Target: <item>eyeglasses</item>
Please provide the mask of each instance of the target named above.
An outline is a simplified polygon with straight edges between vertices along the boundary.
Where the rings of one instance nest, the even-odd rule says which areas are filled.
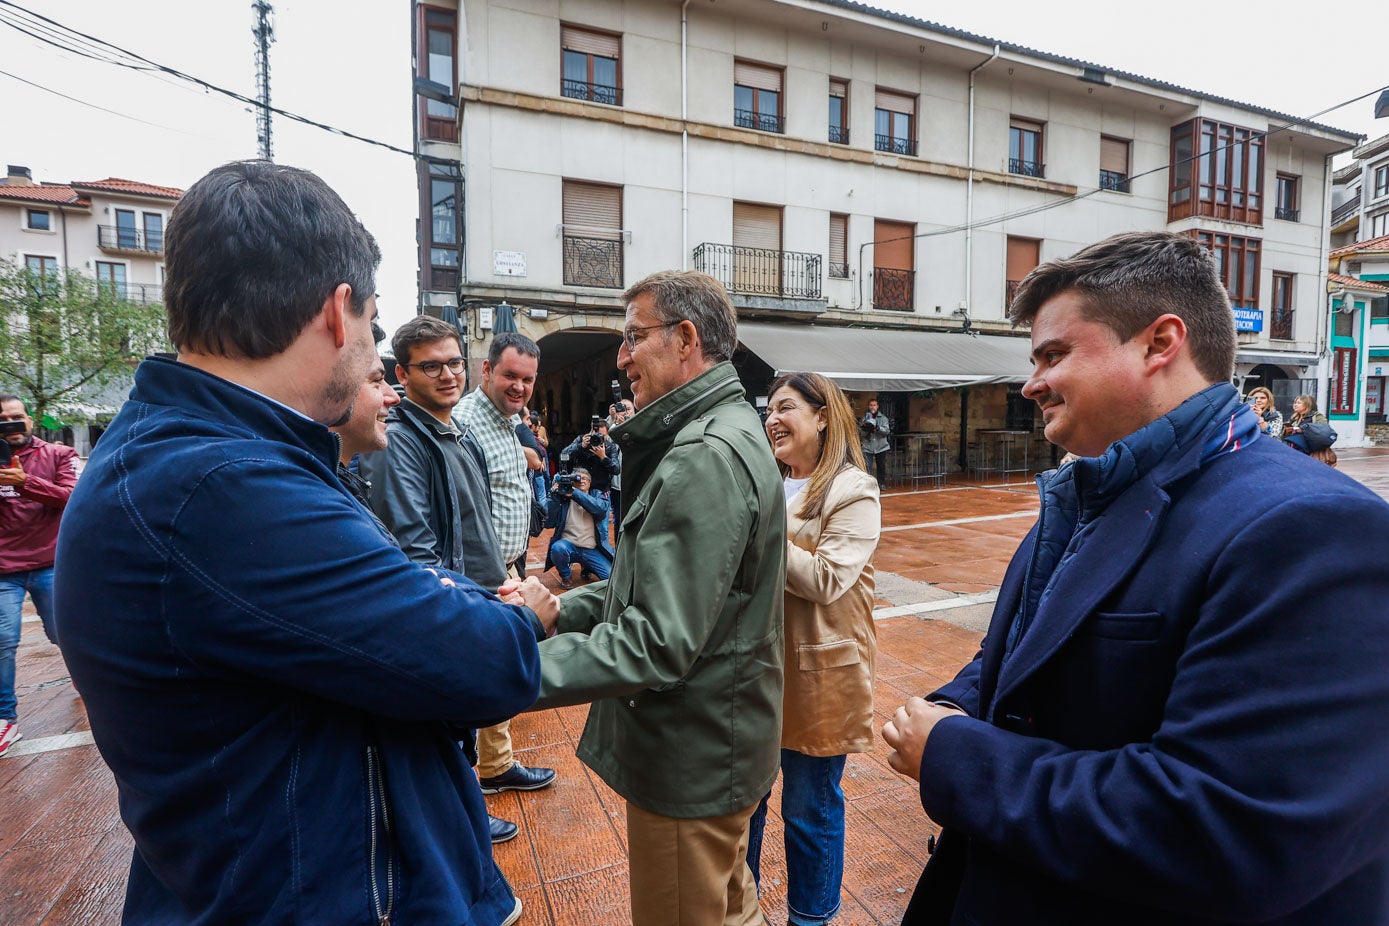
[[[652,325],[629,328],[624,329],[622,333],[622,340],[629,352],[634,351],[639,343],[634,336],[638,332],[661,328],[668,328],[678,326],[682,321],[671,322]]]
[[[465,364],[464,358],[459,357],[443,362],[431,360],[418,363],[406,363],[401,365],[407,367],[417,367],[427,378],[437,378],[441,375],[443,368],[447,367],[451,374],[458,375],[463,371]]]

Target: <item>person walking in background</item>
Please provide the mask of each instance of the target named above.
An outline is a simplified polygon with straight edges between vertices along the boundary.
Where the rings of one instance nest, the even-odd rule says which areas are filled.
[[[1282,414],[1277,410],[1272,393],[1268,388],[1260,386],[1255,388],[1250,391],[1247,398],[1251,407],[1259,418],[1259,428],[1261,432],[1274,439],[1281,439],[1284,428],[1284,420]]]
[[[1293,414],[1286,423],[1283,432],[1286,443],[1303,453],[1311,453],[1307,439],[1303,432],[1304,425],[1316,423],[1321,424],[1327,423],[1326,416],[1318,412],[1316,398],[1311,395],[1304,394],[1298,396],[1293,402]]]
[[[862,442],[862,451],[865,457],[871,458],[880,490],[886,489],[887,455],[891,448],[891,426],[888,418],[880,412],[877,398],[869,400],[867,413],[858,421]]]
[[[848,753],[870,752],[873,740],[873,690],[876,638],[873,621],[874,571],[870,561],[880,539],[881,517],[878,485],[866,471],[851,408],[837,384],[815,373],[794,373],[779,378],[771,385],[765,428],[784,479],[788,530],[785,608],[785,683],[781,745],[781,801],[788,883],[788,922],[796,926],[818,926],[831,920],[839,910],[844,859],[845,809],[841,781]],[[748,864],[760,884],[760,855],[770,792],[752,817]]]

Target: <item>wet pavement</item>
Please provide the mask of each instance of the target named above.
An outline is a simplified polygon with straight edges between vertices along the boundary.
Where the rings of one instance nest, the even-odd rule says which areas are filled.
[[[132,842],[117,814],[114,784],[91,740],[86,717],[57,649],[48,643],[29,606],[18,656],[17,682],[23,737],[0,762],[0,926],[118,924]],[[880,726],[907,696],[927,693],[948,679],[975,653],[1008,559],[1035,518],[1035,490],[1029,481],[1005,485],[954,484],[938,490],[889,492],[884,498],[884,533],[875,561],[878,572],[876,715]],[[521,926],[628,924],[623,803],[574,757],[587,708],[573,707],[522,715],[512,723],[513,744],[522,763],[557,768],[558,782],[544,791],[489,796],[492,813],[520,824],[520,837],[495,849],[498,862],[525,904]],[[914,783],[893,773],[886,764],[887,748],[877,739],[873,753],[849,757],[844,780],[847,814],[843,912],[837,923],[896,924],[900,918],[926,857],[926,838],[937,830],[921,811]],[[764,848],[763,908],[773,924],[785,924],[784,860],[774,798]],[[1339,468],[1389,501],[1389,450],[1341,450]],[[544,546],[536,540],[529,556],[534,571],[543,565]],[[544,581],[558,583],[552,570]]]

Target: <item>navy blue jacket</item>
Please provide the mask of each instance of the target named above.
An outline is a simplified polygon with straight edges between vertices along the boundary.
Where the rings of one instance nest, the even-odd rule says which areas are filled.
[[[1357,483],[1265,436],[1235,452],[1205,457],[1200,429],[1172,414],[1114,445],[1104,465],[1115,463],[1117,451],[1159,452],[1160,458],[1120,492],[1053,557],[1056,571],[1011,655],[1006,644],[1034,557],[1049,557],[1035,527],[1009,565],[980,655],[932,698],[952,701],[972,715],[942,719],[926,741],[920,790],[923,807],[945,829],[908,909],[904,924],[1272,924],[1306,926],[1389,924],[1389,576],[1381,556],[1389,529],[1389,506]],[[1239,398],[1225,385],[1188,401],[1209,402],[1208,427]],[[1103,484],[1100,460],[1080,460],[1076,477]]]
[[[336,440],[323,426],[233,384],[171,360],[151,359],[139,366],[133,393],[93,453],[59,530],[55,584],[57,621],[68,632],[63,654],[87,708],[97,745],[116,777],[122,818],[135,837],[124,922],[146,924],[376,924],[384,911],[400,923],[499,924],[515,902],[492,859],[485,807],[475,777],[457,746],[457,728],[486,726],[526,708],[537,698],[539,667],[535,616],[527,609],[505,605],[458,574],[452,588],[397,549],[335,476]]]

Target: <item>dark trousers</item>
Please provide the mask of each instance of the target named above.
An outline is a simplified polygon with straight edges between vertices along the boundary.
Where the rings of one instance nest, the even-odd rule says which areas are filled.
[[[872,462],[880,488],[885,488],[887,481],[887,460],[888,450],[876,453],[868,454]]]

